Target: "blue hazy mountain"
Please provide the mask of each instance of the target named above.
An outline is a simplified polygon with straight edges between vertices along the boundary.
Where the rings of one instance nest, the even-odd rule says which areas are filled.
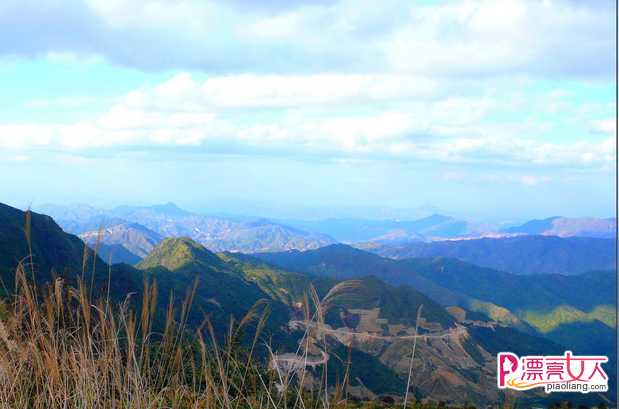
[[[533,235],[524,235],[514,237],[435,241],[431,242],[414,242],[371,246],[366,249],[382,256],[398,259],[425,257],[440,257],[455,258],[478,265],[518,274],[577,274],[593,270],[613,269],[615,265],[615,251],[616,243],[614,239],[609,239],[582,237],[564,237]]]
[[[555,216],[543,219],[537,219],[531,220],[521,225],[505,228],[500,231],[505,233],[518,234],[543,235],[547,235],[563,237],[575,237],[614,238],[616,234],[616,219],[612,218],[593,218],[589,217],[581,218],[571,218]]]
[[[337,218],[307,221],[299,220],[286,220],[285,223],[298,227],[305,230],[324,233],[341,242],[392,241],[400,241],[421,240],[434,237],[452,237],[467,234],[470,225],[466,222],[452,217],[436,214],[414,220],[382,220]]]
[[[190,237],[213,251],[241,251],[245,252],[276,251],[291,249],[313,249],[336,242],[326,234],[309,232],[283,224],[260,218],[210,216],[190,212],[180,208],[172,203],[151,206],[123,206],[108,210],[83,205],[67,206],[41,206],[43,210],[48,210],[54,219],[68,232],[78,234],[90,243],[94,241],[101,227],[108,235],[102,239],[106,244],[119,244],[142,259],[163,237]]]

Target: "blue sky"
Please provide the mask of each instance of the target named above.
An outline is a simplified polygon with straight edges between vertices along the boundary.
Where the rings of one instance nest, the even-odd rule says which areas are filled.
[[[578,216],[612,216],[614,207],[614,1],[383,1],[180,1],[173,6],[165,0],[127,1],[115,0],[7,1],[0,3],[0,200],[17,206],[83,202],[103,206],[173,201],[192,210],[287,217],[366,216],[415,216],[415,209],[428,205],[474,219],[498,221],[557,215]]]

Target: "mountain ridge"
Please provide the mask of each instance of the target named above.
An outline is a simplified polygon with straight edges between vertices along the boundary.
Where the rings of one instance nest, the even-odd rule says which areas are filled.
[[[592,270],[612,269],[615,265],[615,239],[576,237],[568,237],[562,238],[554,236],[532,235],[523,235],[512,237],[437,241],[429,243],[412,242],[399,245],[389,245],[372,247],[367,250],[382,256],[397,259],[429,257],[443,257],[454,258],[484,267],[520,274],[577,274]]]
[[[558,216],[554,216],[543,219],[534,219],[517,226],[502,229],[501,232],[512,233],[517,233],[554,236],[563,237],[581,237],[604,238],[614,238],[616,234],[616,218],[597,218],[589,217],[571,218]]]
[[[555,347],[546,340],[534,340],[530,334],[522,333],[508,325],[484,319],[479,322],[479,314],[470,314],[470,321],[459,321],[421,291],[411,286],[395,286],[370,276],[390,274],[399,279],[407,278],[401,261],[387,259],[344,245],[333,245],[315,250],[287,252],[293,256],[311,256],[298,270],[313,270],[316,274],[300,274],[285,268],[270,269],[271,262],[260,261],[267,253],[258,254],[258,258],[236,253],[213,253],[191,238],[167,238],[158,244],[136,268],[125,264],[108,267],[99,257],[90,259],[96,268],[92,275],[96,290],[104,289],[109,278],[112,299],[121,302],[134,292],[133,300],[139,300],[145,280],[155,281],[164,303],[170,294],[178,303],[195,283],[194,308],[186,321],[189,328],[199,328],[207,316],[218,331],[226,328],[231,316],[238,320],[258,301],[267,300],[271,313],[265,328],[266,335],[277,345],[276,354],[297,349],[299,338],[307,328],[312,338],[312,351],[316,352],[324,335],[328,335],[330,347],[337,352],[351,351],[353,372],[365,381],[354,384],[360,388],[366,381],[377,393],[391,391],[408,372],[408,355],[415,332],[417,308],[421,305],[423,322],[419,322],[425,342],[420,342],[415,381],[421,394],[444,400],[478,402],[495,402],[499,397],[498,391],[486,387],[495,381],[496,360],[488,349],[494,343],[482,343],[475,332],[487,326],[500,328],[501,339],[488,339],[511,349],[516,347],[511,340],[550,349]],[[42,253],[41,259],[50,261],[45,265],[50,274],[37,277],[43,283],[53,278],[54,263],[71,265],[71,275],[77,278],[81,273],[85,243],[75,236],[65,233],[50,217],[31,214],[33,249]],[[0,206],[0,258],[15,267],[18,257],[28,251],[23,225],[27,215],[19,210]],[[298,306],[310,284],[315,286],[322,301],[335,307],[325,315],[324,322],[305,320],[302,306]],[[420,272],[415,277],[418,283],[433,283],[426,277],[429,273]],[[8,268],[0,271],[3,278],[14,272]],[[342,270],[337,280],[327,276],[337,273]],[[603,275],[591,273],[591,281]],[[337,368],[337,358],[334,362],[331,366]]]
[[[126,236],[134,229],[126,228],[125,237],[120,233],[106,238],[106,244],[119,244],[138,257],[143,258],[154,245],[164,237],[190,237],[213,251],[238,251],[249,252],[286,250],[295,248],[302,249],[316,248],[336,241],[326,235],[308,232],[263,218],[249,218],[217,217],[193,213],[180,208],[172,203],[149,206],[122,206],[109,210],[105,210],[87,206],[64,207],[60,206],[42,206],[51,209],[59,224],[69,232],[86,237],[92,243],[102,225],[107,230],[112,230],[117,226],[140,225],[140,229],[149,231],[141,233],[141,245],[136,243],[137,233],[133,239]]]

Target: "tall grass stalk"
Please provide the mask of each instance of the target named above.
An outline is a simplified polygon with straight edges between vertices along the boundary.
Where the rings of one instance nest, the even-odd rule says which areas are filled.
[[[231,317],[224,338],[218,336],[207,314],[197,328],[188,325],[189,314],[198,286],[197,279],[188,290],[178,309],[174,293],[170,292],[166,309],[159,305],[159,289],[156,283],[145,279],[141,292],[141,302],[137,306],[128,295],[123,302],[113,301],[110,293],[111,267],[107,272],[107,288],[94,292],[94,261],[90,279],[86,277],[89,257],[96,257],[99,239],[93,253],[85,246],[81,269],[72,286],[59,276],[38,288],[36,281],[30,229],[30,215],[26,214],[26,235],[30,255],[19,263],[15,272],[15,287],[11,297],[0,301],[0,408],[21,409],[108,409],[174,408],[179,409],[334,409],[356,407],[377,407],[376,403],[354,404],[347,399],[352,344],[348,346],[348,355],[341,384],[329,379],[326,361],[321,367],[321,376],[308,370],[310,348],[316,348],[327,358],[329,345],[325,324],[325,313],[336,304],[338,295],[359,285],[355,280],[336,285],[321,299],[313,286],[305,297],[302,309],[306,324],[295,355],[300,363],[286,368],[277,364],[277,355],[263,336],[270,310],[268,302],[260,300],[238,321]],[[410,387],[415,345],[414,343],[407,392]],[[250,338],[242,336],[247,327],[253,331]],[[417,315],[416,334],[421,316],[421,307]],[[92,298],[97,293],[103,294],[101,298]],[[267,354],[257,354],[258,349],[264,350]]]

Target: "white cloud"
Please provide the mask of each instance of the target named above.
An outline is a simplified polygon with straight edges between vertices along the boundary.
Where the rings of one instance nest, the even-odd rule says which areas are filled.
[[[559,79],[568,76],[610,79],[612,70],[612,23],[607,2],[462,0],[422,6],[402,1],[307,1],[284,6],[276,0],[261,8],[250,2],[183,1],[170,8],[166,0],[129,1],[119,0],[57,1],[24,14],[25,3],[11,0],[0,4],[0,53],[27,56],[42,54],[63,59],[96,58],[143,69],[182,68],[203,70],[210,75],[202,82],[184,72],[154,87],[135,89],[94,119],[62,124],[0,124],[0,147],[9,149],[50,148],[72,149],[178,147],[239,151],[293,152],[334,157],[392,157],[460,163],[531,164],[542,166],[606,167],[613,162],[614,139],[595,140],[584,134],[564,142],[546,137],[552,125],[536,120],[492,122],[492,114],[525,110],[530,101],[487,86],[495,76],[514,81],[551,75]],[[572,108],[562,90],[552,91],[552,101],[542,108],[556,114]],[[592,129],[607,135],[615,131],[610,120],[591,122],[589,113],[581,113]],[[31,100],[29,107],[71,106],[75,99]]]
[[[150,103],[164,109],[174,108],[179,109],[202,109],[206,106],[221,108],[284,107],[292,108],[298,106],[316,105],[323,106],[327,104],[351,102],[350,103],[402,100],[404,98],[428,98],[444,92],[446,86],[430,78],[411,76],[398,76],[379,74],[320,74],[298,75],[264,75],[246,74],[211,77],[199,84],[187,73],[181,73],[156,87],[149,95]],[[138,104],[143,104],[144,95],[136,91],[130,97]]]
[[[525,185],[530,186],[536,186],[542,183],[548,182],[551,180],[550,177],[546,176],[524,175],[520,177],[520,182]]]
[[[47,7],[39,1],[4,0],[0,6],[0,54],[26,56],[54,54],[101,58],[118,64],[145,69],[198,69],[213,73],[235,73],[382,72],[400,72],[424,76],[507,75],[602,77],[611,81],[613,70],[613,3],[605,0],[595,1],[461,0],[429,5],[397,0],[374,1],[364,0],[281,2],[225,2],[194,0],[175,2],[173,8],[167,0],[132,1],[128,0],[49,0]]]
[[[49,146],[55,142],[53,138],[54,134],[53,127],[33,125],[23,124],[2,124],[0,127],[0,147],[8,149],[19,149],[30,148],[40,146]]]
[[[584,2],[552,1],[542,2],[514,0],[498,0],[452,2],[410,11],[411,18],[408,23],[397,29],[393,35],[383,40],[388,59],[394,67],[410,72],[426,72],[431,71],[444,74],[467,74],[480,75],[517,73],[521,75],[572,74],[588,76],[602,73],[610,79],[613,52],[610,40],[613,30],[610,14],[613,10],[610,2]]]
[[[592,121],[592,127],[594,131],[605,134],[614,136],[616,131],[616,118],[609,118],[611,119]]]
[[[158,147],[194,147],[202,151],[293,153],[328,157],[413,159],[465,164],[470,163],[577,167],[592,168],[608,167],[614,160],[614,137],[600,141],[583,138],[572,142],[554,143],[544,142],[545,125],[536,123],[492,123],[488,118],[492,113],[513,109],[512,102],[502,100],[500,96],[444,97],[441,92],[434,94],[415,77],[403,77],[346,75],[268,76],[247,75],[212,77],[201,83],[188,74],[180,74],[154,87],[138,89],[128,93],[103,114],[93,120],[64,124],[35,125],[29,124],[0,124],[0,147],[10,149],[48,148],[78,150],[101,148],[138,148],[147,150]],[[392,85],[400,82],[404,85],[398,88]]]

